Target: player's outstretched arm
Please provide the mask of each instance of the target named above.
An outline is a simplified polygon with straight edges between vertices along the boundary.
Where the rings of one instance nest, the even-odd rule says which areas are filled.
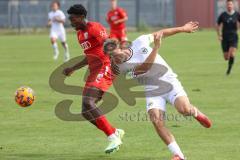
[[[193,33],[199,29],[199,23],[197,22],[191,22],[193,21],[186,23],[185,25],[181,27],[169,28],[163,29],[159,31],[152,34],[155,34],[159,32],[162,32],[163,34],[164,39],[166,37],[168,37],[174,35],[178,33]]]
[[[49,18],[47,25],[49,28],[52,24],[52,22]]]
[[[88,65],[87,59],[86,56],[83,60],[71,67],[66,68],[63,70],[63,74],[67,76],[70,76],[73,72],[86,66],[87,65]]]
[[[161,40],[163,36],[163,33],[162,32],[158,32],[154,34],[154,46],[152,51],[147,58],[143,63],[135,67],[134,71],[133,71],[135,76],[146,73],[149,69],[150,70],[155,60],[158,53],[158,49],[160,48],[161,44]]]

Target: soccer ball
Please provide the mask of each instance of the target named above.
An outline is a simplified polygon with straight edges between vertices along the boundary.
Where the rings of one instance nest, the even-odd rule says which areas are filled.
[[[33,104],[33,103],[35,99],[34,91],[29,87],[24,87],[26,86],[22,87],[21,87],[16,90],[15,95],[15,99],[16,103],[22,107],[27,107]]]

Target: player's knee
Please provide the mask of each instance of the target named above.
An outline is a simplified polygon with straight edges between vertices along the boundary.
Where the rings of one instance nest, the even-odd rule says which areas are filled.
[[[235,53],[237,52],[231,52],[229,58],[230,60],[230,58],[235,57]]]
[[[52,44],[57,43],[56,39],[52,38],[50,40]]]
[[[158,128],[163,128],[164,126],[164,117],[156,113],[151,113],[150,115],[150,119],[154,126]]]
[[[224,54],[224,60],[228,60],[228,56],[227,58]]]
[[[94,105],[94,101],[93,100],[89,98],[83,97],[82,104],[82,113],[83,117],[87,119],[88,120],[92,118],[91,113],[91,112],[93,109]]]
[[[91,98],[87,97],[83,97],[82,104],[82,111],[85,112],[90,110],[94,108],[95,104],[95,100]]]
[[[224,58],[226,61],[229,60],[229,55],[230,54],[226,53],[224,54]]]

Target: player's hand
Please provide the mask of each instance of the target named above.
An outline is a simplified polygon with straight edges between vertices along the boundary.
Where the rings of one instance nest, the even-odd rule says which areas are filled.
[[[52,21],[49,20],[47,24],[47,27],[50,27],[52,25]]]
[[[156,32],[158,33],[154,34],[154,47],[158,48],[156,49],[160,48],[162,40],[163,34],[163,32]]]
[[[53,20],[55,22],[60,22],[64,21],[60,18],[62,17],[56,16],[58,17],[54,17]]]
[[[61,18],[57,16],[58,17],[54,17],[53,20],[55,22],[56,22]]]
[[[221,35],[219,35],[218,38],[219,41],[221,42],[223,39]]]
[[[113,22],[115,25],[120,23],[119,22],[118,20]]]
[[[70,76],[74,71],[74,69],[72,68],[66,68],[63,70],[63,74],[67,76]]]
[[[199,22],[195,22],[197,21],[193,22],[192,21],[187,23],[183,26],[183,31],[187,33],[192,33],[196,32],[199,28]]]

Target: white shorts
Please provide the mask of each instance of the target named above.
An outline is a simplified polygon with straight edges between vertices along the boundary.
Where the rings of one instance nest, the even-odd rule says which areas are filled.
[[[147,97],[146,98],[146,105],[147,111],[154,108],[159,109],[165,112],[166,110],[166,103],[168,102],[172,105],[174,106],[174,103],[177,98],[183,96],[187,96],[187,95],[179,80],[176,78],[172,78],[169,80],[164,80],[167,82],[171,84],[173,88],[172,89],[172,90],[165,94],[157,96]]]
[[[51,30],[50,33],[50,38],[53,38],[58,39],[62,42],[66,42],[66,34],[65,30]]]

